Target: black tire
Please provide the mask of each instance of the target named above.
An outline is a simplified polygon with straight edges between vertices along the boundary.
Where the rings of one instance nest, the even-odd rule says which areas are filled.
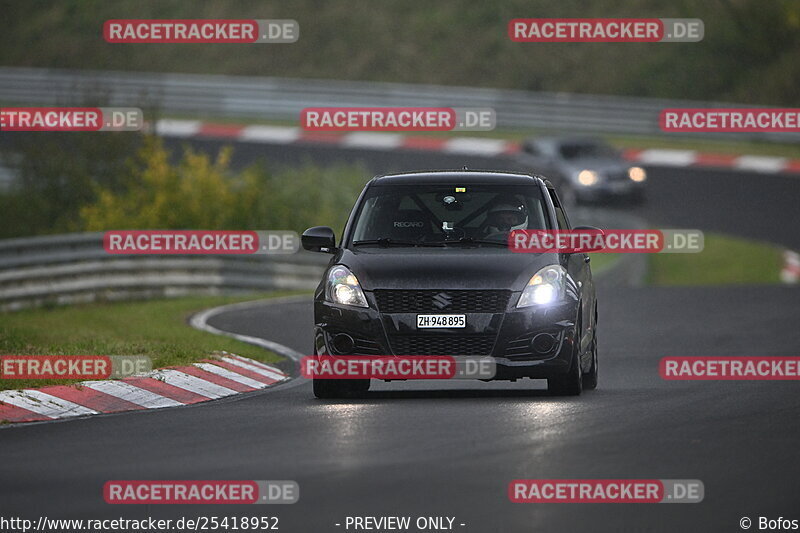
[[[596,389],[598,382],[598,362],[597,351],[596,332],[594,338],[593,338],[591,350],[592,350],[592,363],[589,371],[583,374],[582,381],[582,386],[584,390],[592,390]]]
[[[585,373],[583,377],[583,388],[586,390],[595,390],[598,384],[598,368],[599,364],[597,348],[597,328],[598,320],[597,303],[595,303],[595,312],[594,323],[595,327],[591,346],[592,362],[589,372]]]
[[[577,396],[581,394],[582,390],[582,374],[580,366],[579,359],[576,355],[573,359],[570,369],[565,375],[548,378],[548,391],[551,395],[558,396]]]
[[[316,398],[323,399],[340,399],[357,397],[361,394],[366,393],[369,389],[370,383],[370,379],[357,380],[319,379],[313,379],[313,391]]]
[[[575,354],[573,356],[570,368],[566,374],[557,376],[552,378],[548,378],[548,390],[551,395],[558,396],[576,396],[581,394],[583,386],[582,372],[580,356],[580,342],[582,327],[581,313],[579,308],[576,331],[576,340],[578,347]]]

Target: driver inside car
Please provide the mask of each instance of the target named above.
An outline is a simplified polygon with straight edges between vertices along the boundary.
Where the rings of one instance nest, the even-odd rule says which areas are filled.
[[[525,229],[527,226],[527,210],[524,205],[512,200],[502,200],[489,209],[485,224],[485,232],[486,236],[492,236],[502,234],[506,234],[512,230],[517,229]]]

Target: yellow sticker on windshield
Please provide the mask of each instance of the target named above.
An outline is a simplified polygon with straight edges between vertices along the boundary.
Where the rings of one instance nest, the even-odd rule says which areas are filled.
[[[455,192],[466,192],[466,188],[464,187],[456,187],[455,190]]]

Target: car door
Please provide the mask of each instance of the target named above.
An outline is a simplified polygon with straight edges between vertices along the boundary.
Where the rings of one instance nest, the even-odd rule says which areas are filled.
[[[589,255],[584,253],[573,253],[569,254],[560,254],[562,259],[562,265],[576,282],[581,303],[581,319],[582,323],[581,340],[581,353],[586,350],[594,334],[595,320],[594,312],[595,300],[595,290],[589,265],[590,259]],[[547,188],[552,200],[556,214],[558,229],[563,230],[571,229],[567,215],[554,189]]]

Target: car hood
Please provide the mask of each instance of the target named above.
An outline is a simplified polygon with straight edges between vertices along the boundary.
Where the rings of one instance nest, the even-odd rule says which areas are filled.
[[[558,263],[558,254],[513,253],[505,249],[483,247],[469,248],[393,248],[365,247],[356,251],[346,249],[341,251],[335,262],[346,266],[355,274],[364,290],[385,289],[500,289],[521,291],[533,275],[545,265]]]

